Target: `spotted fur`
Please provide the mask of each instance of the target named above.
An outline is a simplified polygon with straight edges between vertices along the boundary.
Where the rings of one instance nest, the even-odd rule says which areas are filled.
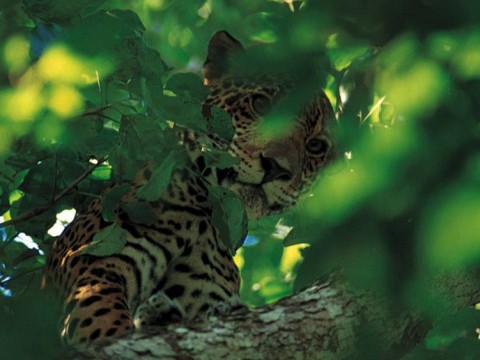
[[[91,243],[93,236],[108,225],[102,218],[102,199],[94,200],[68,227],[56,241],[47,259],[46,276],[47,282],[60,290],[65,299],[62,337],[69,343],[83,343],[98,342],[127,332],[135,327],[161,323],[183,318],[189,320],[209,312],[219,304],[237,302],[240,282],[238,270],[212,222],[212,210],[208,201],[208,191],[203,181],[224,186],[236,192],[242,200],[250,218],[259,218],[282,210],[294,204],[299,193],[331,157],[330,143],[327,122],[334,117],[326,96],[321,92],[296,116],[295,123],[286,137],[267,140],[257,135],[258,122],[271,105],[281,100],[292,87],[290,83],[273,78],[231,76],[228,72],[228,59],[242,49],[240,44],[224,31],[215,34],[210,41],[205,69],[205,82],[211,92],[203,105],[206,118],[212,106],[217,106],[230,113],[235,133],[230,143],[211,134],[205,139],[194,134],[185,133],[182,138],[192,162],[191,168],[204,174],[204,180],[192,175],[192,171],[181,169],[175,172],[167,189],[160,199],[150,204],[156,215],[156,221],[150,225],[141,225],[130,220],[125,212],[119,211],[116,222],[127,231],[127,243],[119,254],[103,258],[81,253]],[[206,139],[240,159],[240,163],[230,169],[213,171],[205,168],[200,143]],[[147,182],[152,170],[147,166],[139,172],[133,183],[133,189]],[[136,202],[133,190],[123,198],[124,202]]]

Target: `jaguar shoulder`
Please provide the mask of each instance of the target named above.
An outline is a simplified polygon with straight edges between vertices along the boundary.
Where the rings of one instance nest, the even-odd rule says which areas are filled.
[[[163,323],[179,318],[192,319],[207,313],[219,303],[231,302],[238,298],[240,280],[238,270],[212,221],[212,210],[208,200],[208,190],[204,182],[226,187],[239,194],[249,218],[258,218],[281,211],[294,204],[299,194],[332,157],[328,124],[334,118],[331,106],[323,92],[318,92],[295,117],[295,124],[284,137],[267,140],[257,136],[258,125],[268,108],[281,101],[284,94],[292,90],[290,84],[274,79],[243,77],[229,74],[229,59],[242,50],[240,43],[223,30],[215,34],[210,41],[204,69],[205,84],[210,90],[203,109],[218,106],[230,114],[235,134],[229,143],[219,141],[218,145],[239,159],[238,164],[227,170],[213,170],[201,181],[184,169],[175,170],[168,187],[159,200],[151,203],[156,216],[154,223],[147,226],[132,222],[126,213],[118,212],[116,224],[124,228],[127,234],[126,245],[119,254],[104,257],[82,254],[82,250],[90,245],[95,234],[109,225],[102,218],[102,200],[95,200],[73,221],[56,241],[47,259],[46,274],[47,283],[58,289],[65,299],[62,337],[69,343],[98,342],[145,325]],[[201,137],[185,134],[189,141],[184,141],[192,166],[203,172],[205,165],[202,153]],[[151,174],[151,169],[146,167],[138,173],[132,188],[146,182]],[[137,201],[131,193],[126,201]],[[208,141],[217,141],[212,133]]]

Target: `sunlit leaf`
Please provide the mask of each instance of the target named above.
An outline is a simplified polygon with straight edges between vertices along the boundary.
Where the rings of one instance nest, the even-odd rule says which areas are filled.
[[[103,165],[98,167],[92,172],[91,177],[96,180],[101,180],[106,181],[110,179],[111,178],[112,170],[111,166],[105,165]]]

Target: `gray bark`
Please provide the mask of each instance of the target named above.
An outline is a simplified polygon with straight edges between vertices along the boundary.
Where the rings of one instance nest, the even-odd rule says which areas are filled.
[[[326,281],[276,303],[255,309],[246,309],[194,323],[180,324],[151,328],[143,332],[135,332],[106,345],[74,350],[71,357],[75,359],[178,359],[340,359],[356,357],[367,351],[371,358],[398,358],[422,340],[429,328],[428,324],[411,314],[389,311],[387,300],[366,291],[352,291],[343,283],[332,276]],[[480,299],[480,291],[477,277],[472,274],[457,273],[453,275],[439,277],[427,283],[432,285],[426,290],[439,297],[448,294],[450,311],[454,311],[460,307],[474,303]],[[370,340],[371,348],[366,347]]]

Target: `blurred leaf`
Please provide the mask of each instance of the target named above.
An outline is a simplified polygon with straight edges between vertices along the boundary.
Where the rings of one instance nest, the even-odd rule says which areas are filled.
[[[467,79],[480,77],[480,47],[479,43],[480,39],[480,29],[468,29],[464,35],[456,39],[450,46],[450,54],[452,57],[452,63],[460,77]]]
[[[432,111],[446,94],[449,86],[449,80],[443,69],[434,62],[429,59],[418,56],[417,51],[419,45],[417,40],[411,37],[402,37],[392,44],[380,55],[380,59],[383,69],[380,73],[378,85],[381,92],[387,95],[388,99],[393,103],[399,113],[408,117],[418,117]]]
[[[59,310],[54,304],[57,303],[51,294],[39,293],[38,289],[30,294],[8,299],[6,299],[0,296],[0,345],[2,358],[7,359],[34,359],[45,360],[64,357],[65,355],[57,334]],[[29,339],[28,345],[24,343],[27,337]]]
[[[443,268],[447,267],[455,268],[477,263],[480,258],[480,244],[478,240],[480,232],[480,199],[479,184],[463,181],[444,191],[427,209],[426,221],[423,227],[422,242],[419,246],[421,251],[419,255],[424,263],[435,268],[439,267]]]
[[[88,58],[81,53],[77,53],[69,47],[62,44],[54,44],[46,50],[39,60],[37,65],[38,75],[41,79],[55,83],[86,86],[97,82],[99,73],[102,77],[109,75],[113,69],[113,64],[97,53]]]
[[[428,333],[423,345],[429,350],[434,350],[441,354],[449,355],[454,357],[460,353],[470,354],[472,359],[475,358],[475,354],[480,354],[480,349],[478,349],[478,335],[476,332],[480,318],[480,312],[472,308],[466,308],[461,310],[453,316],[452,315],[444,316],[438,320],[435,327]]]
[[[369,54],[370,47],[365,43],[355,42],[351,39],[334,34],[329,39],[327,45],[328,51],[328,55],[333,66],[337,71],[341,71],[347,69],[352,63],[352,62]]]

